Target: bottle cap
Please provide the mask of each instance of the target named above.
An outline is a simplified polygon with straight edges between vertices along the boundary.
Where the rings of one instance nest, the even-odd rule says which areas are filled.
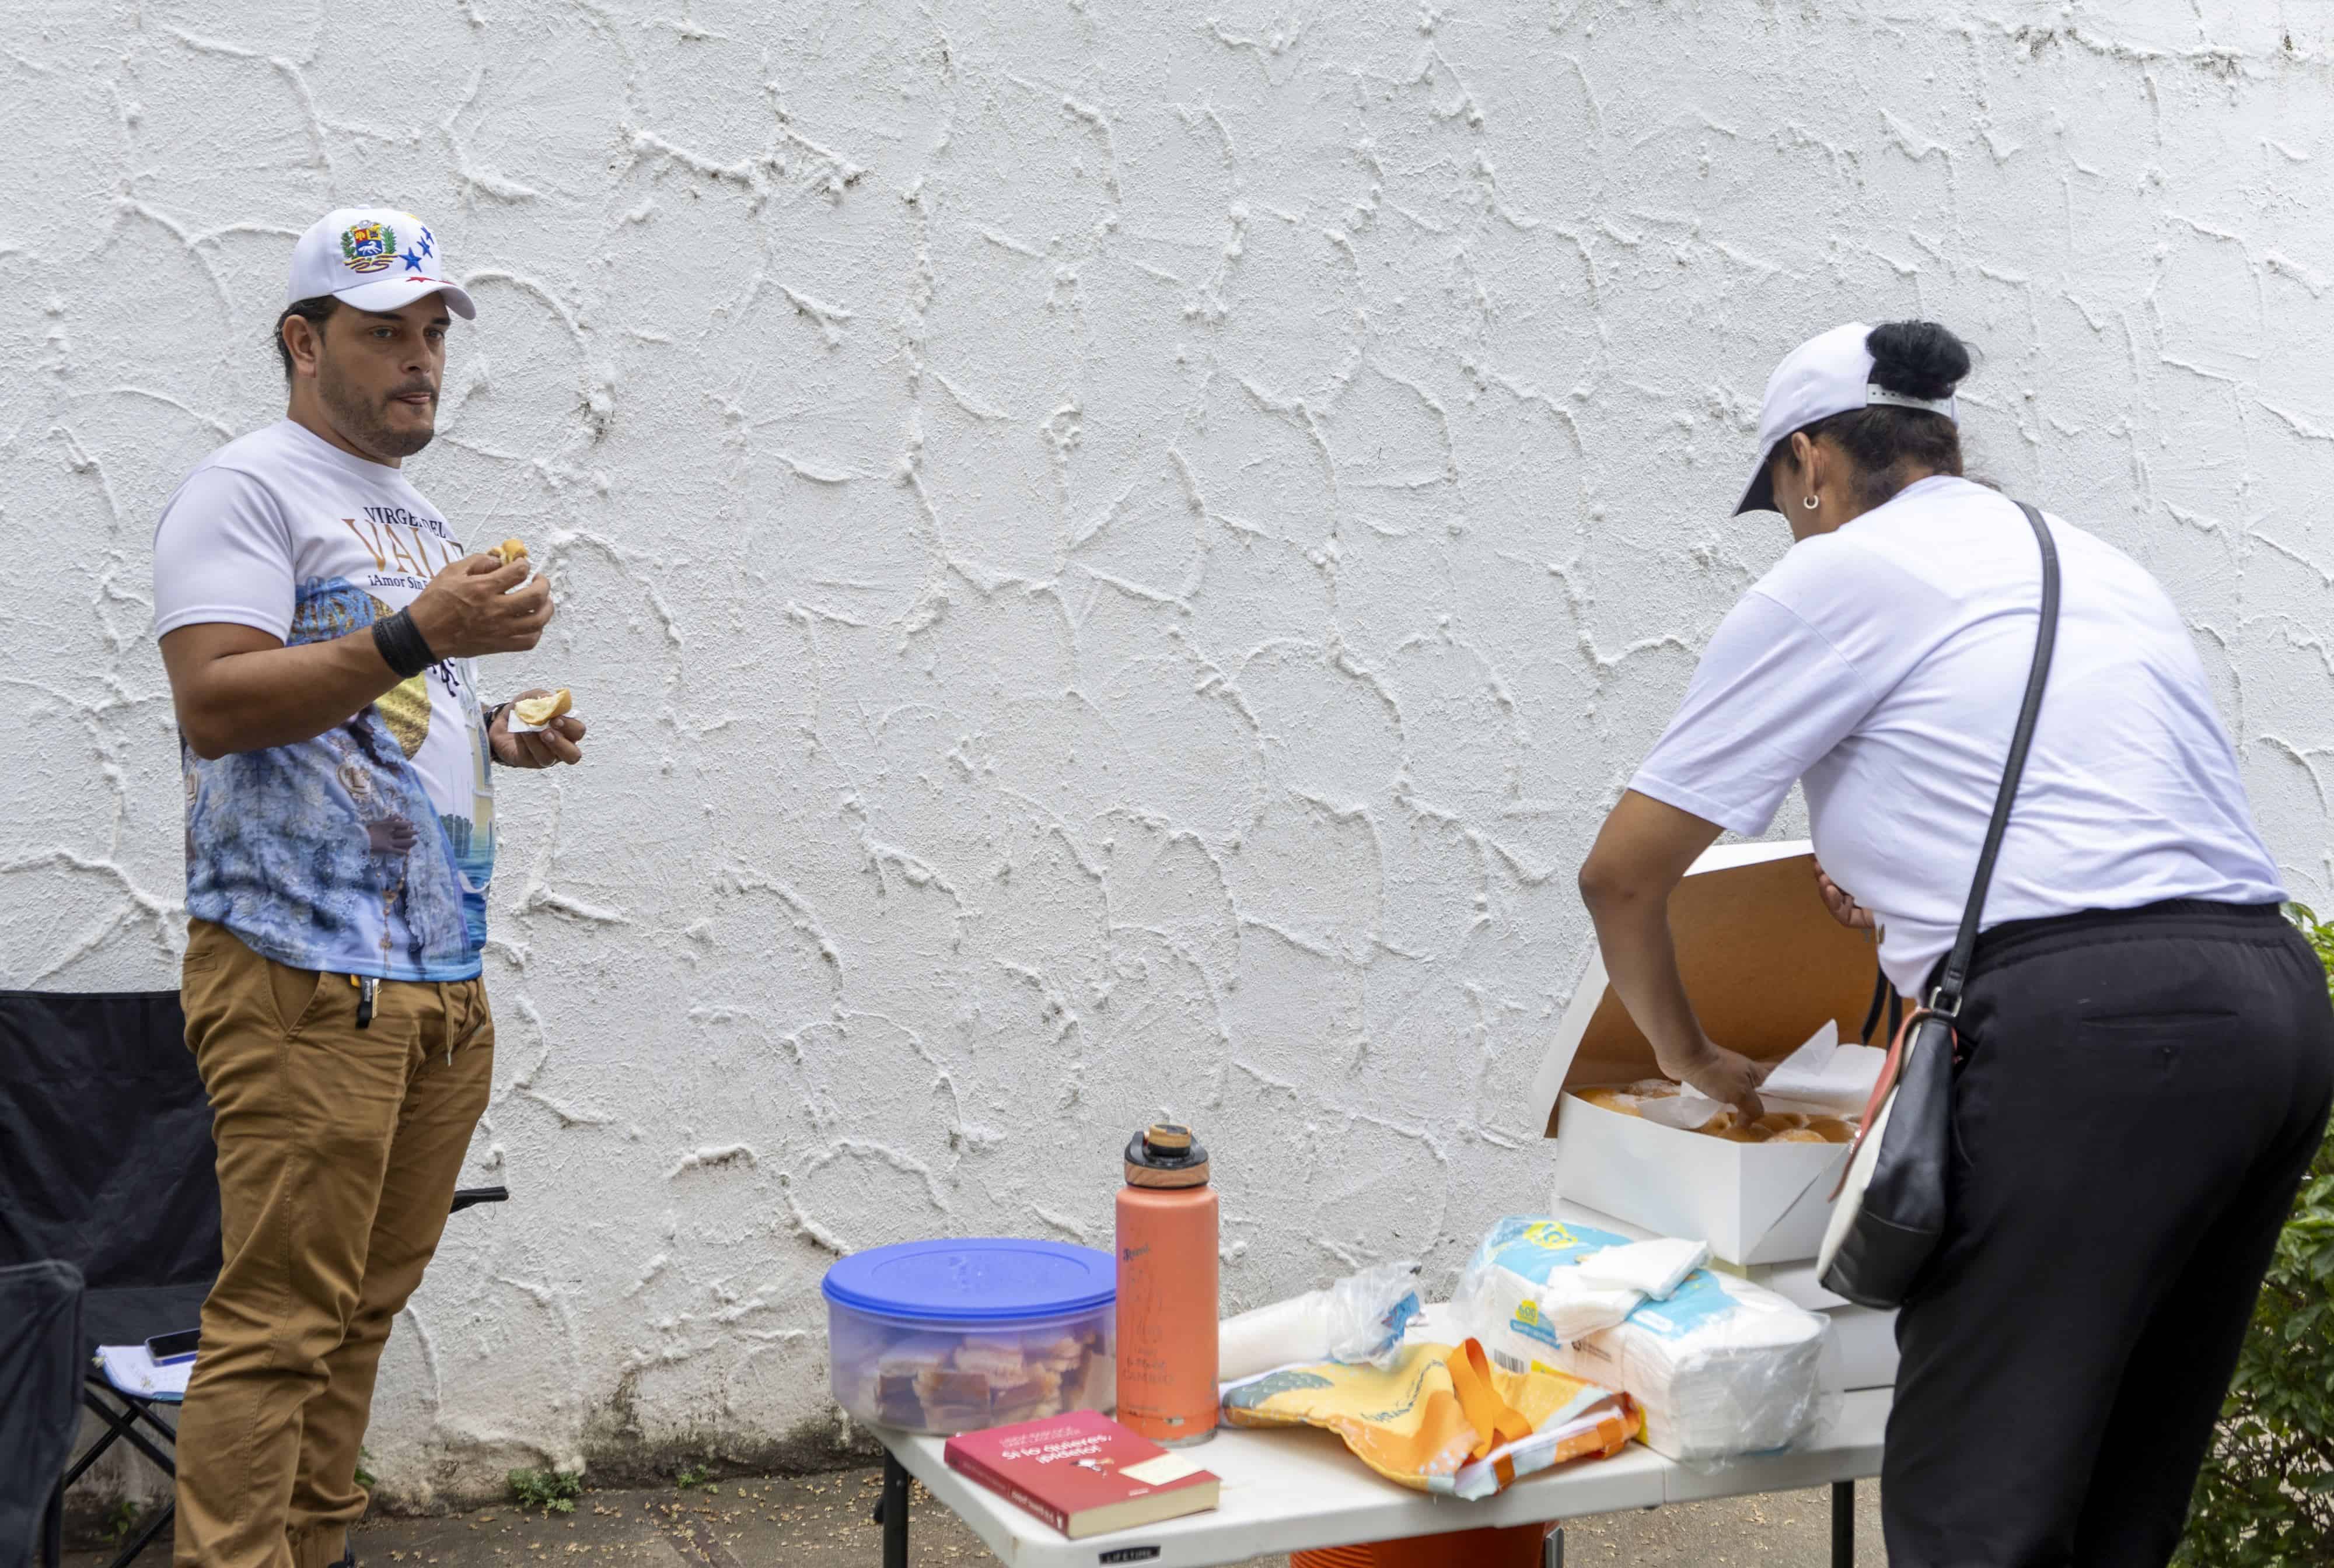
[[[1206,1185],[1210,1179],[1209,1155],[1185,1125],[1160,1122],[1133,1136],[1124,1155],[1125,1179],[1129,1185],[1154,1188],[1183,1188]]]

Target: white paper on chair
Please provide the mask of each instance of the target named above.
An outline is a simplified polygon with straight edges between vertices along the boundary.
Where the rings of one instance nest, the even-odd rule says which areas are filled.
[[[97,1358],[108,1380],[120,1390],[149,1398],[184,1398],[194,1362],[193,1357],[158,1365],[144,1344],[99,1346]]]

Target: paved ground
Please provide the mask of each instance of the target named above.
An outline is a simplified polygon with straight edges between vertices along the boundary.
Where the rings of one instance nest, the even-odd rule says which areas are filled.
[[[372,1520],[359,1528],[353,1547],[365,1568],[877,1568],[881,1531],[869,1518],[879,1491],[879,1473],[871,1469],[803,1479],[725,1479],[708,1488],[584,1493],[572,1515],[550,1515],[503,1506],[439,1518]],[[1567,1529],[1567,1568],[1701,1568],[1704,1564],[1760,1565],[1764,1568],[1824,1568],[1828,1563],[1828,1492],[1816,1489],[1583,1520]],[[975,1568],[993,1561],[971,1534],[918,1489],[912,1515],[911,1553],[915,1568]],[[1872,1568],[1883,1563],[1874,1485],[1859,1486],[1858,1562]],[[110,1554],[73,1554],[69,1568],[101,1568]],[[157,1546],[141,1560],[140,1568],[166,1568],[164,1550]],[[1284,1559],[1257,1560],[1278,1568]]]
[[[384,1520],[365,1525],[354,1543],[363,1568],[595,1568],[617,1563],[638,1568],[872,1568],[880,1563],[880,1530],[869,1518],[879,1491],[878,1472],[868,1470],[804,1479],[725,1480],[708,1489],[584,1494],[572,1516],[547,1516],[503,1507],[440,1519]],[[1567,1531],[1567,1568],[1698,1568],[1705,1563],[1821,1568],[1829,1562],[1829,1493],[1821,1489],[1579,1521]],[[918,1490],[911,1529],[915,1568],[972,1567],[992,1561],[974,1535]],[[1882,1564],[1875,1486],[1859,1486],[1859,1562]]]

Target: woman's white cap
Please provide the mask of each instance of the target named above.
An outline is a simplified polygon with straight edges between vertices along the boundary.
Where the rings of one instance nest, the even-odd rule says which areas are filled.
[[[476,309],[467,292],[448,280],[451,270],[432,231],[419,216],[400,209],[337,208],[316,222],[296,243],[292,259],[287,303],[330,295],[359,310],[389,313],[432,293],[444,293],[449,310],[466,320],[475,319]]]
[[[1775,510],[1769,465],[1777,446],[1793,433],[1830,416],[1873,405],[1907,408],[1958,418],[1955,399],[1928,400],[1890,391],[1872,382],[1874,358],[1866,344],[1872,330],[1866,322],[1849,322],[1810,339],[1788,354],[1772,373],[1765,389],[1759,429],[1757,467],[1736,513]]]

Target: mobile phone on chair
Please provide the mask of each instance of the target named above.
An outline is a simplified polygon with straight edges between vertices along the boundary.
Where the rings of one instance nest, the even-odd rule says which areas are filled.
[[[176,1332],[149,1338],[144,1342],[153,1363],[159,1365],[195,1359],[198,1348],[199,1332],[198,1328]]]

